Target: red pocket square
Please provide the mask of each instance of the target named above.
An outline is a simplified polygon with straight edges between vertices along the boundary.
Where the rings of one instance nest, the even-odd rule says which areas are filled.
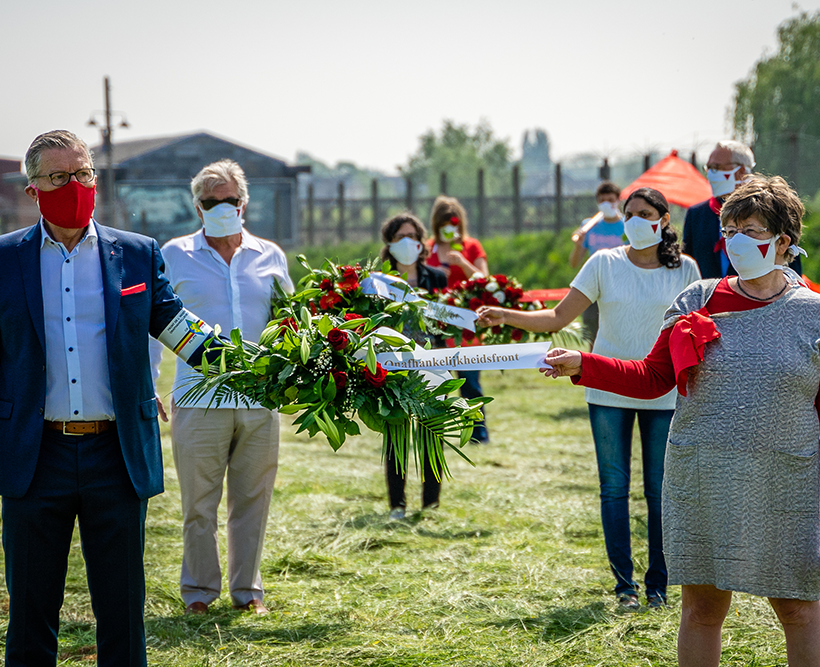
[[[121,295],[124,296],[128,295],[135,294],[146,291],[146,286],[145,282],[140,284],[130,287],[122,289]]]

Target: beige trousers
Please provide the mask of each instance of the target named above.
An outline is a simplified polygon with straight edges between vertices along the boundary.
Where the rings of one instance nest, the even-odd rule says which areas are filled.
[[[227,481],[227,538],[229,589],[233,605],[245,605],[252,599],[263,599],[260,563],[271,497],[278,465],[279,414],[265,409],[217,409],[183,408],[172,405],[172,422],[171,429],[174,460],[179,480],[184,520],[183,531],[183,558],[181,576],[181,594],[186,606],[197,601],[209,604],[219,597],[221,590],[221,572],[219,552],[217,512],[223,492],[223,480]]]

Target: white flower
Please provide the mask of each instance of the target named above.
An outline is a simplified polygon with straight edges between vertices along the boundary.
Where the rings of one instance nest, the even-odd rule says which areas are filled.
[[[500,303],[498,304],[503,304],[505,301],[505,295],[504,291],[500,290],[497,290],[493,295],[493,297]]]
[[[498,291],[499,290],[499,286],[496,281],[492,281],[487,284],[485,289],[490,293],[494,293]]]

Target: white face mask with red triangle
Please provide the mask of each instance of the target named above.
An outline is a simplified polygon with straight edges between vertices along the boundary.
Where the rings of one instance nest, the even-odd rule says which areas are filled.
[[[735,189],[738,182],[735,177],[736,172],[742,167],[740,165],[733,170],[729,171],[721,171],[710,169],[707,170],[707,179],[711,187],[714,198],[730,194]]]
[[[776,251],[774,246],[780,237],[780,233],[764,241],[752,238],[741,233],[737,233],[731,238],[726,240],[726,252],[734,268],[742,280],[750,280],[764,276],[771,272],[775,267]]]
[[[631,247],[637,250],[639,250],[659,244],[662,239],[662,219],[654,220],[649,220],[633,215],[624,222],[625,233]]]

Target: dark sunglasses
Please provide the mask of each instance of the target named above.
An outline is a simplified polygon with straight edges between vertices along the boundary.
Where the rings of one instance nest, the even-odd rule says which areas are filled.
[[[204,199],[199,202],[202,209],[207,211],[222,203],[227,203],[234,207],[238,207],[241,201],[239,198],[229,197],[231,198],[220,199]]]

